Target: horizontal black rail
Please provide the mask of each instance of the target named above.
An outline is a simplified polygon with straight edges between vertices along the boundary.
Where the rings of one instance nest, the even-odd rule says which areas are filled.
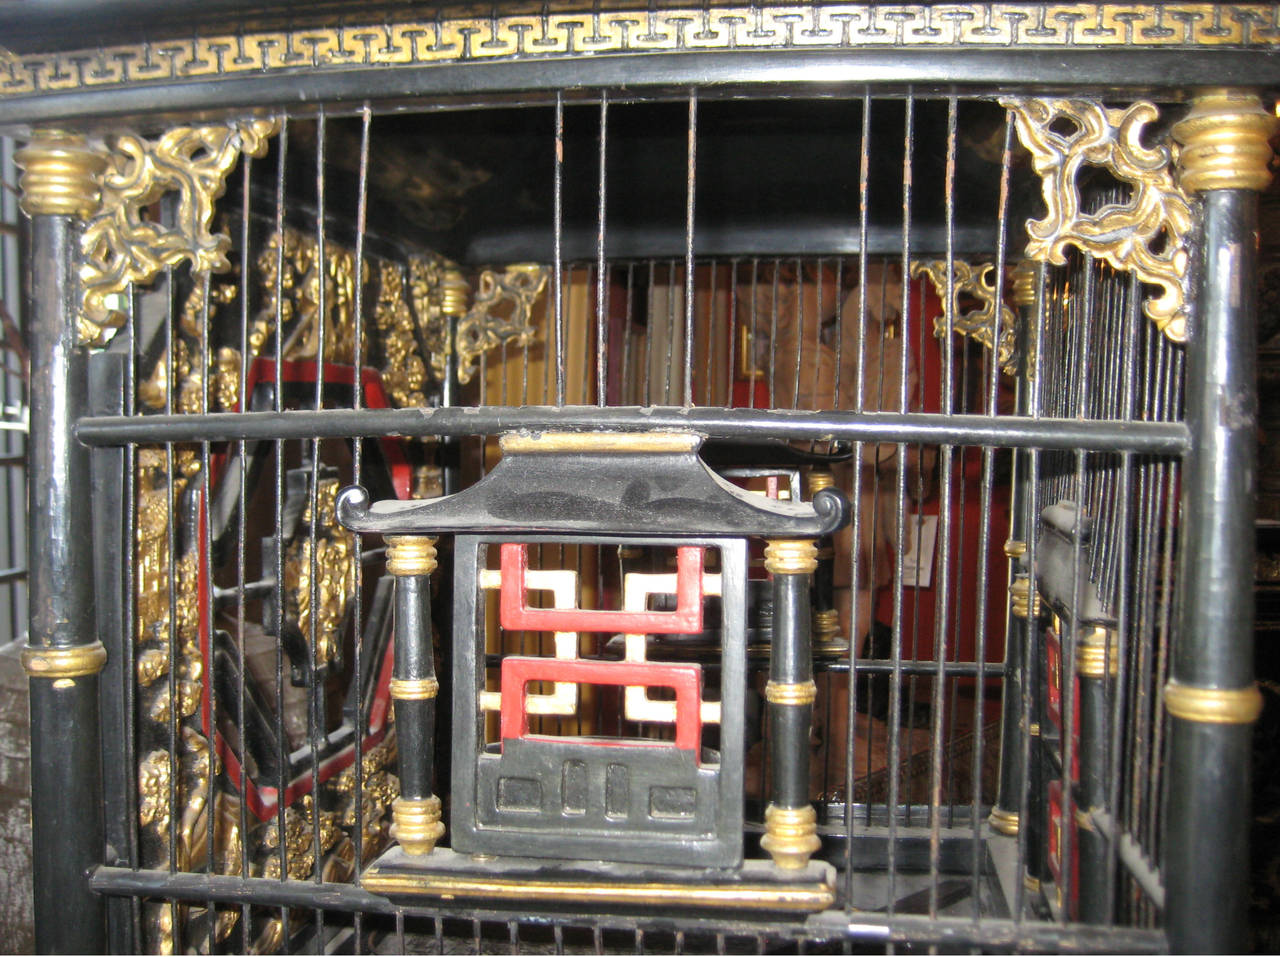
[[[1160,953],[1169,948],[1163,931],[1068,924],[960,919],[834,911],[809,916],[803,923],[786,924],[769,921],[735,924],[739,932],[803,933],[809,938],[914,943],[1036,951]],[[386,899],[352,885],[186,873],[99,866],[91,876],[91,889],[107,896],[144,897],[205,903],[296,907],[300,909],[389,914],[421,912],[454,914],[455,908],[398,907]],[[670,916],[652,919],[618,916],[616,927],[641,926],[654,922],[670,929],[674,923]],[[581,915],[541,915],[527,917],[532,922],[549,922],[565,916],[567,924],[582,924]],[[677,922],[693,927],[718,923],[693,918]],[[490,911],[457,907],[457,914],[479,916]]]
[[[1183,423],[942,414],[661,407],[523,407],[487,406],[384,410],[340,410],[87,417],[80,420],[75,431],[81,442],[91,446],[183,442],[400,436],[404,437],[445,436],[458,437],[518,431],[617,429],[626,431],[689,430],[721,439],[779,439],[1005,447],[1180,455],[1189,449],[1189,433]]]

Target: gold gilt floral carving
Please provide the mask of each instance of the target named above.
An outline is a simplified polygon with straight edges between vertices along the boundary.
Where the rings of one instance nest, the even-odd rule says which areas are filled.
[[[949,309],[935,318],[934,332],[939,338],[947,335],[947,314],[951,314],[951,328],[954,333],[969,337],[995,352],[1000,368],[1008,374],[1016,374],[1015,342],[1016,338],[1016,319],[1013,310],[1004,303],[995,285],[996,266],[991,263],[972,264],[954,259],[951,274],[951,299]],[[910,269],[912,278],[927,276],[941,299],[947,299],[948,271],[946,261],[912,261]],[[980,306],[967,312],[961,312],[960,304],[963,297],[975,299]]]
[[[1020,142],[1031,152],[1034,169],[1040,175],[1047,214],[1043,219],[1028,221],[1027,258],[1063,266],[1067,246],[1073,246],[1160,288],[1158,294],[1144,301],[1144,312],[1172,341],[1183,342],[1187,336],[1187,282],[1188,254],[1185,244],[1191,224],[1191,207],[1173,178],[1174,145],[1145,146],[1142,140],[1147,125],[1158,118],[1158,108],[1143,100],[1123,109],[1110,109],[1095,101],[1070,99],[1001,98],[1001,104],[1011,110]],[[1108,203],[1095,212],[1084,212],[1078,177],[1085,165],[1101,167],[1131,189],[1128,203]]]
[[[504,344],[523,345],[533,340],[537,332],[531,322],[533,307],[545,288],[549,274],[548,267],[536,264],[514,264],[501,271],[486,269],[480,273],[478,286],[471,308],[458,324],[456,336],[458,357],[458,380],[464,384],[469,382],[477,370],[476,361],[484,352]]]
[[[153,141],[132,135],[115,136],[109,142],[108,166],[102,177],[101,209],[87,223],[82,237],[80,274],[83,299],[77,334],[84,344],[103,345],[124,322],[124,315],[112,305],[111,299],[131,283],[148,284],[166,267],[188,262],[194,272],[219,272],[230,268],[226,255],[230,242],[227,236],[211,232],[214,204],[223,191],[226,177],[243,154],[262,156],[277,125],[275,120],[252,120],[228,125],[175,127]],[[168,192],[177,194],[175,222],[170,226],[144,219],[144,209]]]
[[[397,405],[411,407],[425,406],[426,367],[420,354],[413,315],[405,298],[404,271],[397,263],[381,262],[379,269],[379,285],[374,324],[382,335],[384,358],[381,381],[388,394]]]
[[[357,557],[354,536],[340,527],[336,520],[335,503],[340,481],[336,479],[321,480],[317,487],[314,550],[311,535],[303,534],[290,546],[285,565],[285,587],[290,596],[291,608],[304,639],[312,645],[317,666],[331,663],[340,655],[342,633],[347,606],[355,594]],[[302,526],[308,530],[313,526],[312,504],[309,500],[302,518]]]

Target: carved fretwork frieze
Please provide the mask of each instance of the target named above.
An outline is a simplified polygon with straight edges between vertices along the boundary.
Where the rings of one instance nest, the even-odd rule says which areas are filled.
[[[946,310],[934,318],[934,335],[940,337],[946,336],[948,330],[947,315],[951,316],[950,330],[954,333],[972,338],[993,352],[1002,371],[1011,375],[1017,373],[1016,338],[1016,319],[1014,311],[1004,303],[995,282],[996,268],[993,263],[972,264],[961,260],[953,260],[950,287],[951,300]],[[948,292],[948,265],[945,260],[933,261],[912,261],[910,269],[912,279],[927,276],[940,298],[946,303]],[[965,312],[961,311],[960,303],[965,297],[978,301],[979,307]]]
[[[1172,341],[1185,342],[1188,330],[1188,237],[1193,215],[1186,195],[1174,180],[1175,145],[1163,143],[1143,144],[1146,127],[1160,116],[1154,104],[1142,100],[1123,109],[1111,109],[1096,101],[1079,99],[1002,98],[1001,103],[1011,110],[1019,140],[1031,153],[1034,169],[1040,175],[1047,214],[1043,219],[1028,221],[1027,258],[1063,266],[1067,247],[1073,246],[1160,289],[1143,303],[1144,312]],[[1079,177],[1085,166],[1101,167],[1130,189],[1127,202],[1106,204],[1094,212],[1084,212]]]
[[[124,322],[124,316],[110,301],[132,283],[150,283],[166,267],[188,262],[193,272],[221,272],[229,269],[230,237],[211,231],[215,202],[224,190],[226,177],[244,154],[261,157],[277,127],[276,120],[262,119],[220,125],[175,127],[154,140],[128,134],[110,137],[106,171],[102,174],[101,207],[88,221],[82,235],[80,276],[83,300],[78,323],[78,338],[86,345],[104,345]],[[177,194],[176,212],[171,226],[145,219],[144,210],[167,193]]]

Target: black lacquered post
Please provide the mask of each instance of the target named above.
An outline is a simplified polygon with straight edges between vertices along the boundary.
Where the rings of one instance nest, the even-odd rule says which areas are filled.
[[[1102,626],[1084,629],[1077,639],[1077,655],[1078,701],[1080,720],[1078,755],[1079,769],[1075,800],[1077,832],[1076,841],[1079,865],[1078,900],[1078,919],[1085,923],[1106,923],[1111,913],[1108,897],[1115,884],[1108,872],[1109,865],[1106,840],[1092,821],[1089,811],[1104,808],[1106,801],[1105,786],[1108,700],[1114,689],[1118,668],[1118,635]]]
[[[106,948],[104,901],[89,889],[88,871],[103,862],[104,834],[98,684],[107,653],[96,632],[93,587],[92,521],[89,453],[74,437],[75,422],[88,411],[88,349],[78,330],[78,218],[98,208],[99,194],[95,178],[105,164],[78,136],[39,132],[17,158],[24,170],[22,207],[31,216],[29,328],[30,374],[29,547],[30,629],[23,662],[30,677],[32,825],[36,948],[43,953],[100,953]]]
[[[401,795],[394,801],[392,835],[407,854],[422,855],[429,854],[444,832],[440,799],[433,794],[436,700],[439,688],[434,667],[430,612],[430,574],[436,567],[435,539],[423,536],[388,536],[387,569],[395,577],[394,666],[390,692],[395,710]]]
[[[1023,711],[1024,688],[1028,677],[1025,670],[1024,653],[1029,633],[1028,618],[1013,613],[1012,608],[1007,620],[1002,710],[1002,731],[997,799],[989,817],[990,826],[999,833],[1016,837],[1020,828],[1020,810],[1025,787],[1022,742],[1027,731]],[[1017,365],[1016,415],[1023,416],[1029,413],[1029,375],[1032,371],[1028,347],[1029,331],[1035,320],[1035,271],[1032,263],[1023,260],[1013,271],[1013,300],[1020,313],[1017,337]],[[1028,521],[1030,462],[1026,450],[1016,450],[1010,509],[1010,538],[1004,546],[1009,562],[1009,582],[1028,571],[1025,561]]]
[[[1256,481],[1256,278],[1258,230],[1257,193],[1269,184],[1270,139],[1276,120],[1253,93],[1215,91],[1197,98],[1173,133],[1181,143],[1181,185],[1189,192],[1202,193],[1199,276],[1187,359],[1186,420],[1193,442],[1182,473],[1181,572],[1181,626],[1176,637],[1164,702],[1169,715],[1170,752],[1165,795],[1165,839],[1162,871],[1166,888],[1166,924],[1174,952],[1242,952],[1248,945],[1248,901],[1251,735],[1262,702],[1253,675],[1254,500]]]
[[[765,549],[766,568],[773,575],[773,628],[769,679],[766,687],[769,727],[769,757],[772,776],[772,797],[765,816],[765,833],[760,846],[771,855],[777,867],[786,870],[802,870],[821,845],[816,832],[816,812],[809,800],[809,737],[816,686],[813,680],[810,626],[810,577],[818,566],[817,547],[811,540],[772,540]]]

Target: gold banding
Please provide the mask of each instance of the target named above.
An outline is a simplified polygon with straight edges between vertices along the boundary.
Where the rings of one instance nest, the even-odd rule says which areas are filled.
[[[1029,579],[1025,576],[1018,576],[1009,588],[1011,606],[1011,610],[1014,615],[1021,618],[1036,617],[1040,616],[1042,609],[1041,599],[1038,591],[1032,595]]]
[[[589,452],[616,453],[682,453],[696,451],[703,440],[698,434],[682,432],[653,432],[631,433],[609,432],[544,432],[535,434],[509,433],[500,438],[500,448],[504,453]]]
[[[816,683],[812,680],[795,683],[783,683],[770,680],[766,683],[765,692],[766,701],[771,704],[786,706],[796,706],[811,705],[816,699]]]
[[[30,677],[61,679],[97,674],[107,662],[107,652],[101,642],[96,641],[91,644],[61,648],[29,646],[22,651],[21,658],[24,669]]]
[[[1007,557],[1012,558],[1017,558],[1022,557],[1026,552],[1027,546],[1025,541],[1011,540],[1007,540],[1004,546],[1004,552]]]
[[[818,491],[826,489],[833,488],[835,484],[834,474],[828,469],[815,469],[809,473],[807,481],[808,491],[811,499]]]
[[[1039,893],[1041,889],[1041,881],[1038,879],[1028,874],[1024,876],[1023,884],[1026,889],[1027,890],[1032,893]]]
[[[397,841],[408,855],[425,855],[430,853],[445,832],[445,827],[441,821],[441,803],[439,798],[433,795],[424,799],[396,798],[392,807],[393,822],[390,833],[393,840]]]
[[[1165,707],[1171,716],[1192,722],[1219,724],[1247,724],[1255,722],[1263,710],[1263,697],[1255,684],[1244,688],[1226,689],[1195,687],[1171,681],[1165,685],[1164,696]]]
[[[812,630],[814,635],[820,639],[828,640],[840,634],[840,626],[838,612],[834,609],[826,609],[813,612],[812,619]]]
[[[1090,631],[1082,633],[1077,644],[1077,673],[1080,677],[1089,678],[1116,677],[1119,669],[1119,645],[1118,634],[1113,630],[1100,626],[1096,626]]]
[[[425,700],[437,698],[440,683],[434,678],[406,679],[391,678],[389,689],[390,696],[394,699],[405,700]]]
[[[1277,126],[1277,118],[1264,108],[1256,94],[1242,91],[1216,90],[1195,98],[1187,116],[1173,126],[1172,133],[1181,145],[1179,183],[1188,192],[1225,189],[1264,190],[1272,180],[1268,165],[1272,156],[1269,140]]]
[[[1018,812],[1006,810],[997,806],[991,811],[988,820],[992,829],[1007,836],[1017,836],[1020,824],[1020,818]]]
[[[1036,271],[1035,264],[1029,260],[1021,260],[1013,270],[1011,276],[1011,300],[1016,307],[1028,308],[1035,305],[1036,289]]]
[[[1041,728],[1039,722],[1032,722],[1029,727],[1029,736],[1033,737],[1037,737],[1041,735]]]
[[[451,900],[555,901],[577,904],[651,906],[674,905],[684,907],[810,912],[826,910],[835,904],[834,888],[827,879],[806,880],[794,882],[756,881],[676,883],[568,880],[564,881],[493,877],[444,873],[406,873],[384,872],[376,864],[363,875],[361,885],[376,894],[430,897]]]
[[[106,167],[106,157],[89,146],[85,137],[55,130],[35,130],[31,141],[15,154],[15,162],[24,171],[19,181],[21,209],[29,215],[90,216],[98,210],[101,202],[101,175]]]
[[[440,307],[442,312],[448,316],[460,317],[466,314],[467,310],[470,287],[463,274],[456,266],[449,265],[442,272],[440,287]]]
[[[822,845],[816,831],[816,811],[810,804],[800,808],[780,808],[770,803],[765,812],[765,834],[761,839],[761,848],[770,854],[776,866],[784,870],[802,870],[808,863],[810,858]]]
[[[769,540],[764,551],[766,570],[772,574],[805,574],[814,572],[817,567],[817,546],[812,540]]]
[[[386,568],[389,573],[398,576],[429,575],[437,568],[435,538],[427,536],[387,536],[386,541],[388,546],[386,552]]]

